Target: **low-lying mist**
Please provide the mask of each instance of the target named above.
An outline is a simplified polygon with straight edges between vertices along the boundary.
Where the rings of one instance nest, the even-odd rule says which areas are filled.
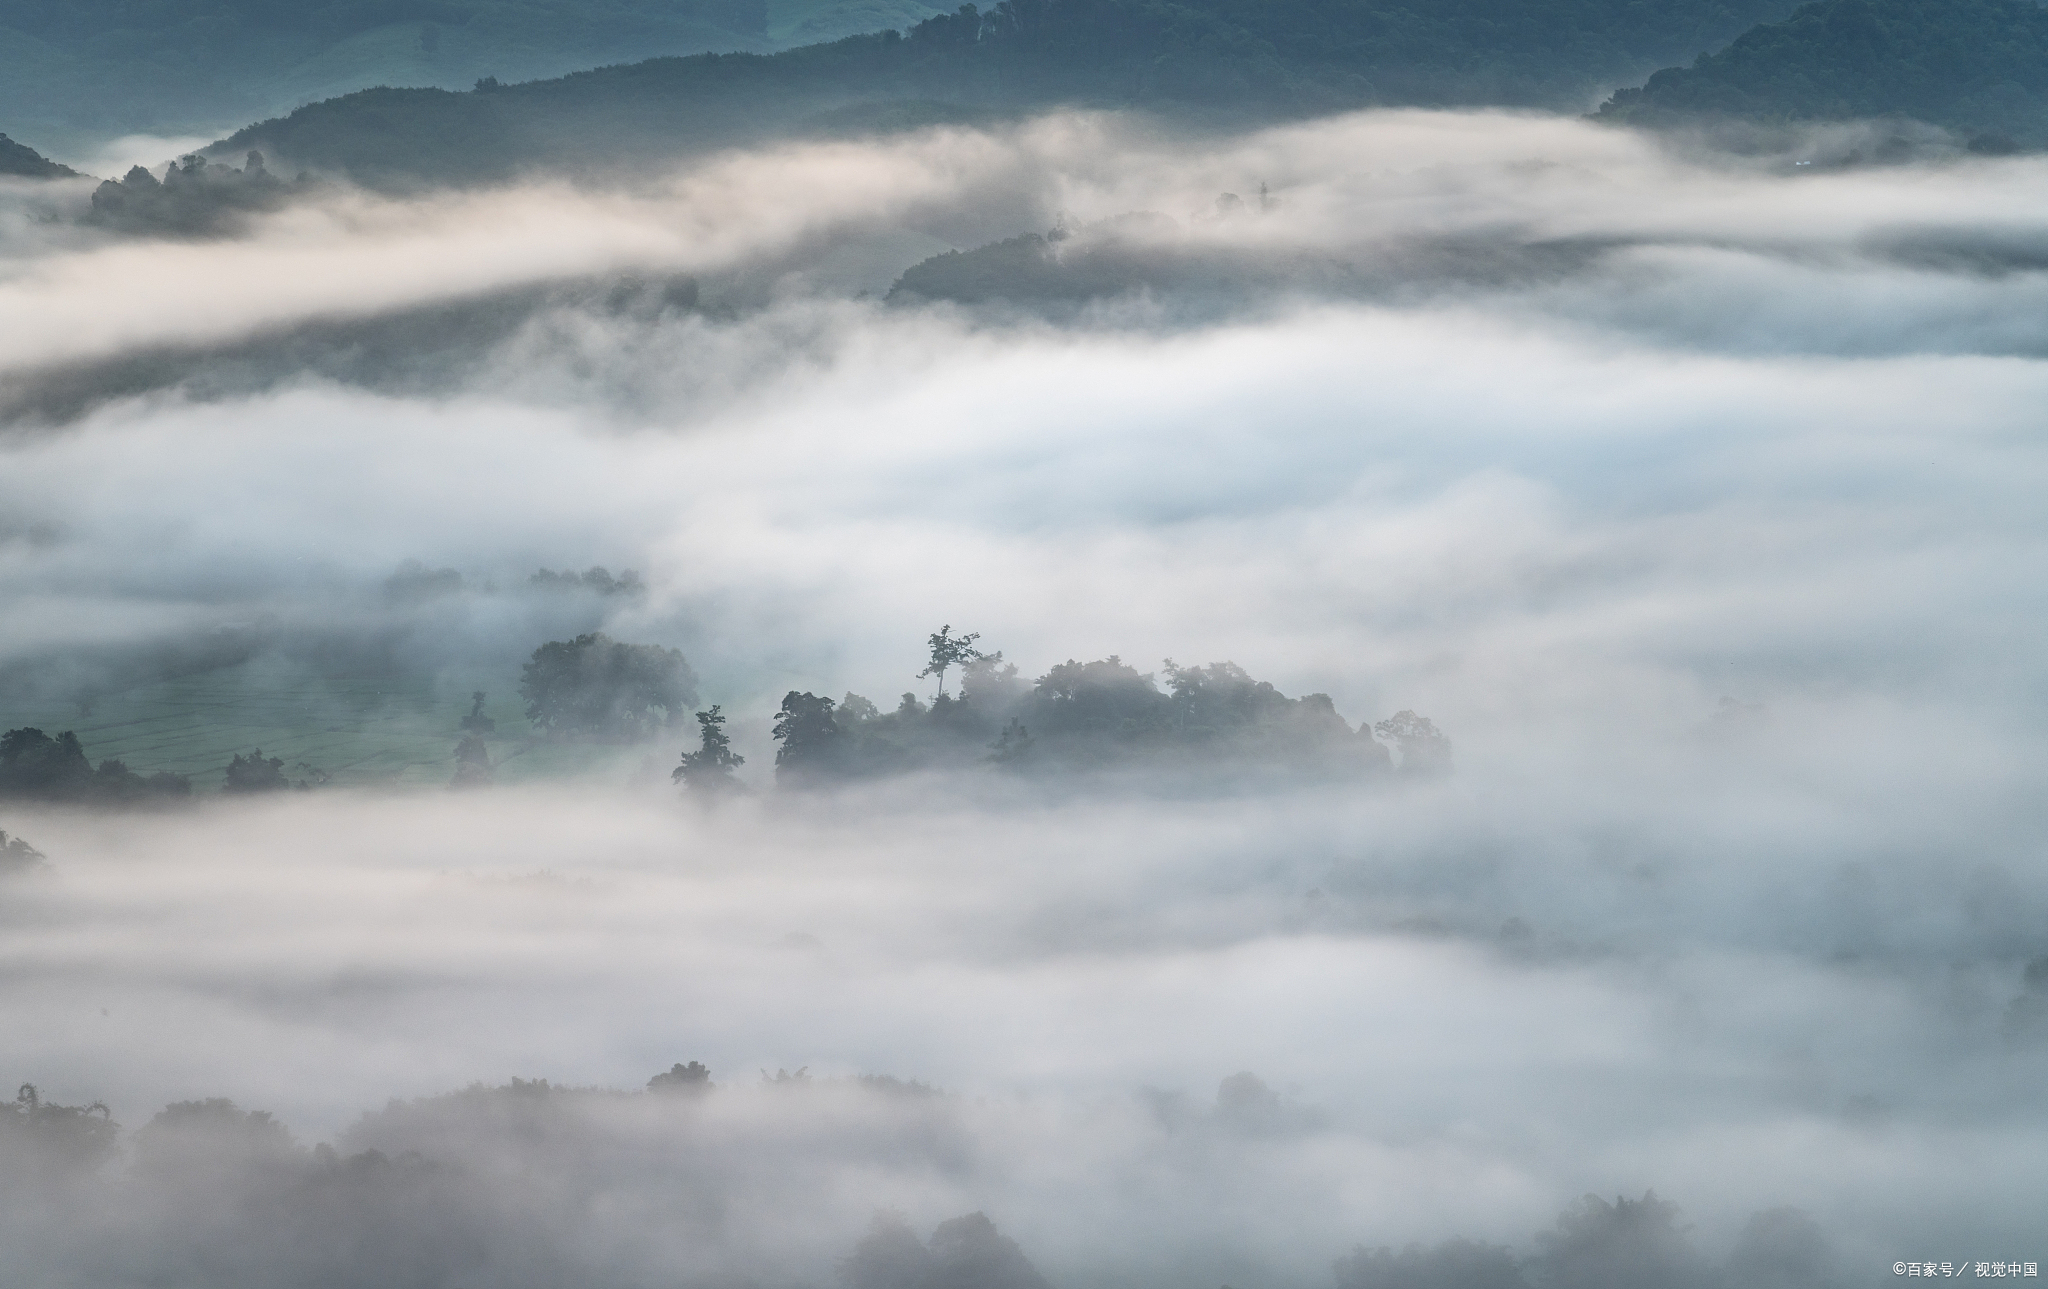
[[[1004,1238],[1052,1285],[1442,1286],[1634,1284],[1572,1259],[1586,1230],[1637,1230],[1652,1283],[1862,1284],[1929,1260],[2039,1258],[2048,987],[2043,771],[2042,276],[2048,163],[2023,157],[1847,166],[1842,132],[1739,158],[1558,118],[1381,112],[1219,139],[1098,115],[735,153],[619,191],[545,183],[400,201],[329,188],[205,238],[119,234],[78,221],[91,188],[0,191],[21,218],[0,227],[0,728],[76,729],[89,753],[141,720],[256,731],[232,707],[272,676],[270,725],[331,733],[336,759],[406,702],[449,729],[478,689],[509,731],[521,660],[580,631],[677,648],[730,721],[745,790],[708,808],[669,786],[685,730],[476,792],[398,790],[368,771],[312,791],[110,814],[0,801],[0,824],[48,857],[0,879],[0,996],[13,1074],[59,1107],[105,1102],[116,1144],[74,1176],[7,1138],[12,1241],[39,1284],[1028,1285]],[[1423,711],[1456,745],[1452,775],[1195,785],[1142,769],[1054,783],[980,763],[826,790],[777,786],[770,722],[784,692],[929,693],[921,641],[945,623],[1036,676],[1067,659],[1234,661],[1291,695],[1326,694],[1352,726]],[[635,569],[644,592],[547,589],[535,569]],[[166,717],[148,685],[227,675]],[[448,781],[454,737],[433,734],[426,782]],[[646,1083],[699,1060],[715,1090]]]

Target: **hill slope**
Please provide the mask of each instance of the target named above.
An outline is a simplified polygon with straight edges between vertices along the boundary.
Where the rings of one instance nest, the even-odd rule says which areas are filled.
[[[2031,0],[1823,0],[1804,6],[1783,22],[1761,26],[1688,67],[1659,70],[1642,88],[1619,92],[1601,110],[1602,117],[1651,125],[1709,117],[1798,122],[1902,115],[1940,125],[1994,146],[2000,139],[2048,145],[2048,10]]]
[[[131,0],[0,0],[0,121],[67,147],[122,133],[200,134],[376,84],[462,88],[487,75],[511,81],[553,76],[597,65],[703,51],[759,50],[914,23],[937,10],[921,0],[158,0],[142,5]]]
[[[1652,7],[1626,0],[1411,0],[1410,7],[1375,9],[1351,0],[1005,0],[985,15],[969,5],[911,28],[762,56],[734,55],[655,60],[472,94],[377,90],[315,105],[234,135],[229,149],[261,148],[291,164],[341,171],[370,182],[491,180],[533,165],[624,164],[656,152],[735,141],[852,104],[920,100],[1011,110],[1066,103],[1235,114],[1290,114],[1374,104],[1504,104],[1574,108],[1656,65],[1724,41],[1758,19],[1783,13],[1782,0],[1674,0]]]
[[[63,178],[78,177],[78,172],[66,166],[50,161],[32,149],[11,139],[6,134],[0,134],[0,175],[35,178]]]

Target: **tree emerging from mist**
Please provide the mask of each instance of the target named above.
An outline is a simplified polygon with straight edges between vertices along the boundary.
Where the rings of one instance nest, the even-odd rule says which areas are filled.
[[[0,829],[0,876],[24,872],[41,866],[47,858],[43,853],[18,836],[11,836]]]
[[[930,703],[906,692],[891,711],[854,692],[836,701],[808,691],[789,690],[773,725],[780,782],[810,784],[980,764],[1018,772],[1134,767],[1268,771],[1284,775],[1388,773],[1397,768],[1387,743],[1399,751],[1402,773],[1435,774],[1450,770],[1450,740],[1427,718],[1406,710],[1374,726],[1350,726],[1326,693],[1291,698],[1231,661],[1184,667],[1167,658],[1158,673],[1141,672],[1115,655],[1090,662],[1068,659],[1028,682],[1001,652],[976,649],[979,633],[955,634],[949,624],[928,638],[929,659],[917,678],[939,681]],[[943,688],[947,671],[959,672],[957,693]]]
[[[44,1100],[35,1084],[22,1084],[12,1102],[0,1104],[0,1194],[51,1185],[86,1176],[106,1163],[115,1151],[119,1129],[106,1105],[97,1102],[82,1106],[66,1106]]]
[[[672,781],[680,784],[694,796],[710,799],[729,794],[741,788],[733,772],[745,763],[745,758],[731,750],[729,737],[723,728],[727,720],[718,704],[695,714],[700,728],[700,748],[693,752],[683,752],[679,766],[672,772]]]
[[[128,233],[198,236],[235,232],[248,215],[279,208],[310,186],[308,181],[286,182],[268,172],[262,152],[251,150],[241,168],[215,164],[195,153],[167,166],[161,179],[140,165],[132,168],[121,180],[104,181],[92,195],[89,222]]]
[[[89,805],[120,805],[189,798],[192,785],[187,777],[160,771],[146,776],[131,770],[121,760],[105,759],[93,768],[76,733],[68,730],[52,737],[39,728],[23,727],[0,733],[0,797]]]
[[[643,740],[677,723],[697,698],[697,677],[680,651],[655,645],[625,644],[599,632],[541,645],[523,667],[520,692],[527,704],[525,714],[541,732],[553,737],[584,737],[604,741],[629,742]]]

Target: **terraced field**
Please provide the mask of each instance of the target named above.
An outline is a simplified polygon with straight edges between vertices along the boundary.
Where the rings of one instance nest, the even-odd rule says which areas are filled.
[[[35,726],[51,733],[75,730],[93,762],[115,757],[143,774],[163,769],[190,776],[198,792],[218,790],[230,758],[256,749],[282,759],[292,780],[321,777],[344,786],[437,787],[448,783],[454,771],[453,751],[474,690],[488,691],[485,713],[498,723],[489,745],[500,783],[566,776],[625,775],[643,770],[650,754],[665,768],[677,753],[666,745],[629,748],[540,742],[530,736],[512,676],[369,677],[321,676],[271,660],[260,659],[204,673],[159,681],[100,696],[86,712],[74,704],[0,702],[0,728]]]

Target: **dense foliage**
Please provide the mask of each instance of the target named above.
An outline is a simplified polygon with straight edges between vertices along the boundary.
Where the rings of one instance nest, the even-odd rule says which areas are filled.
[[[738,786],[734,773],[746,760],[731,750],[729,737],[723,728],[726,722],[720,706],[715,705],[708,710],[695,714],[700,730],[700,748],[693,752],[685,752],[671,777],[694,795],[714,797],[735,791]]]
[[[557,736],[580,736],[612,741],[635,741],[677,723],[696,698],[697,677],[679,651],[659,646],[624,644],[602,633],[588,633],[569,641],[548,642],[537,649],[523,668],[520,692],[527,703],[526,715],[542,732]]]
[[[1642,88],[1620,91],[1600,110],[1603,118],[1653,125],[1716,116],[1773,121],[1802,121],[1904,116],[1955,129],[1987,151],[2018,144],[2048,145],[2048,10],[2031,0],[1823,0],[1803,6],[1785,21],[1757,27],[1717,53],[1703,55],[1690,66],[1659,70]]]
[[[103,759],[95,770],[75,733],[67,730],[54,737],[37,728],[23,727],[0,734],[0,796],[84,804],[115,804],[188,797],[192,787],[186,777],[162,771],[145,776],[131,770],[120,760]]]
[[[261,152],[250,151],[242,168],[211,164],[203,156],[191,155],[168,167],[161,180],[142,166],[133,167],[122,180],[102,182],[92,195],[90,222],[132,233],[202,234],[232,231],[243,215],[278,208],[304,184],[288,184],[268,172]]]
[[[767,55],[733,54],[658,59],[526,84],[486,84],[473,91],[375,89],[312,105],[233,135],[230,148],[262,147],[301,164],[388,184],[499,179],[534,165],[604,166],[737,142],[779,130],[845,128],[847,106],[933,101],[1015,110],[1065,103],[1151,107],[1206,115],[1276,116],[1379,103],[1577,105],[1656,66],[1720,44],[1760,19],[1782,15],[1783,0],[1676,0],[1651,7],[1626,0],[1438,0],[1380,9],[1334,0],[1004,0],[985,13],[970,4],[912,27]]]
[[[1395,768],[1392,755],[1370,727],[1352,728],[1323,693],[1290,698],[1230,661],[1186,668],[1167,659],[1160,673],[1142,673],[1115,655],[1088,663],[1069,659],[1027,683],[1001,654],[973,650],[974,635],[953,636],[948,628],[930,637],[932,661],[921,676],[940,678],[940,661],[961,672],[957,695],[939,689],[928,702],[909,692],[889,711],[853,692],[838,700],[794,689],[785,696],[773,726],[779,782],[806,787],[893,774],[980,765],[1025,772],[1136,768],[1300,775],[1385,773]],[[1429,719],[1404,711],[1376,726],[1380,737],[1400,751],[1403,772],[1434,773],[1450,769],[1450,743]],[[686,781],[696,753],[689,753],[674,777]]]

